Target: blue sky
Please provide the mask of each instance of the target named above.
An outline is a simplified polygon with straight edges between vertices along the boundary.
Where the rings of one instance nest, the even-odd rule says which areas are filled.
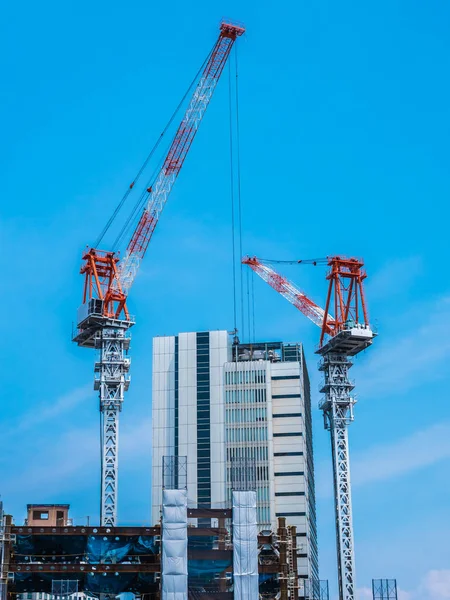
[[[245,22],[248,33],[239,43],[243,252],[277,258],[325,256],[336,253],[364,256],[368,272],[367,289],[370,314],[380,333],[372,349],[358,359],[351,373],[357,382],[356,420],[350,431],[359,598],[367,598],[372,577],[397,577],[403,600],[450,598],[449,541],[450,419],[446,384],[450,346],[450,287],[447,280],[450,110],[448,75],[450,64],[449,5],[443,1],[381,0],[373,6],[359,3],[239,1],[148,3],[137,0],[126,3],[77,1],[11,4],[4,8],[2,30],[1,156],[2,206],[0,217],[3,335],[1,493],[7,509],[21,522],[28,502],[70,502],[75,520],[98,515],[98,419],[96,394],[91,387],[94,355],[71,344],[71,328],[81,296],[80,255],[86,244],[92,244],[213,43],[222,14]],[[121,419],[120,521],[146,523],[150,510],[151,339],[153,335],[233,327],[232,298],[227,77],[220,84],[158,227],[129,301],[137,320],[132,343],[132,382]],[[319,400],[315,350],[319,331],[264,283],[255,279],[256,338],[304,342],[309,361],[315,407]],[[314,413],[321,573],[335,591],[336,574],[329,442],[317,408]],[[324,271],[298,266],[285,272],[320,303],[325,295]]]

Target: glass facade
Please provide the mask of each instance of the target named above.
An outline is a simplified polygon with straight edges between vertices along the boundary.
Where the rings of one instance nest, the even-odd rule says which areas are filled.
[[[256,362],[240,363],[236,362],[225,370],[224,378],[225,382],[225,420],[226,424],[225,439],[227,447],[227,499],[231,502],[232,486],[230,474],[230,466],[234,460],[246,460],[255,465],[256,477],[257,511],[257,519],[260,529],[271,528],[270,504],[271,496],[270,489],[268,439],[269,439],[268,427],[266,367],[262,368]]]

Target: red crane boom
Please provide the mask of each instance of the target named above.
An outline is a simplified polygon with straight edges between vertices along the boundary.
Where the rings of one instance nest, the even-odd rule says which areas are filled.
[[[141,260],[144,256],[150,240],[173,184],[181,169],[222,72],[234,42],[236,38],[244,33],[244,28],[226,23],[222,23],[219,37],[206,65],[188,108],[178,129],[158,177],[153,188],[149,188],[147,204],[136,229],[128,245],[127,252],[119,267],[119,280],[123,291],[127,293],[134,279]]]
[[[286,278],[278,273],[262,259],[247,256],[242,259],[242,263],[247,265],[274,289],[284,297],[314,323],[320,327],[324,324],[325,311],[311,300],[291,282]],[[331,333],[331,329],[327,323],[334,323],[334,319],[328,314],[326,329],[327,333]]]
[[[321,328],[320,346],[324,345],[325,335],[332,337],[352,323],[369,326],[368,315],[363,286],[363,281],[367,276],[363,268],[364,264],[359,258],[349,258],[334,256],[321,259],[290,261],[268,261],[255,257],[246,256],[242,259],[242,263],[247,265],[274,289],[284,297],[314,323]],[[321,308],[311,300],[290,281],[278,273],[270,266],[269,262],[296,264],[327,264],[330,268],[327,278],[329,285],[325,309]],[[335,317],[331,316],[328,311],[332,307],[334,311]]]
[[[83,306],[93,299],[100,301],[102,306],[102,316],[117,319],[130,320],[126,304],[127,297],[158,221],[172,189],[174,183],[182,167],[223,70],[235,41],[245,30],[242,26],[224,22],[220,25],[220,32],[216,43],[210,54],[187,109],[175,135],[162,167],[152,187],[146,190],[145,208],[129,243],[124,257],[120,260],[115,252],[108,252],[92,248],[83,255],[84,262],[80,272],[86,276],[83,299]]]

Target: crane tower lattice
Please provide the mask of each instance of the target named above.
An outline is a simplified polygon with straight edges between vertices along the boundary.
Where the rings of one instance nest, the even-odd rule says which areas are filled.
[[[323,372],[324,382],[320,391],[325,395],[319,406],[323,412],[325,428],[330,431],[332,454],[338,566],[339,600],[355,600],[355,560],[353,530],[349,453],[348,446],[348,425],[353,419],[353,408],[355,400],[351,393],[354,387],[348,376],[348,371],[352,364],[350,358],[368,347],[375,336],[369,324],[363,285],[366,274],[360,259],[335,256],[310,261],[275,261],[271,262],[327,264],[330,268],[327,278],[329,285],[325,309],[320,308],[292,283],[273,269],[267,261],[253,257],[244,257],[242,261],[321,329],[319,348],[316,352],[322,357],[318,368]],[[334,316],[328,312],[332,307]]]

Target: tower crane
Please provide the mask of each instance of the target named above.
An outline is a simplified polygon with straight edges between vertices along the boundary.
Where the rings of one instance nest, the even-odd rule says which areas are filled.
[[[353,408],[355,400],[351,393],[354,387],[348,376],[348,371],[352,364],[350,358],[370,346],[375,335],[369,324],[363,284],[366,274],[360,259],[334,256],[323,259],[291,261],[270,261],[248,256],[241,260],[321,329],[319,348],[316,352],[322,357],[318,367],[325,377],[320,391],[324,396],[319,406],[323,412],[325,428],[330,431],[332,452],[338,567],[339,600],[355,600],[355,565],[348,438],[347,426],[354,419]],[[330,268],[326,277],[329,282],[325,308],[321,308],[311,300],[290,281],[275,271],[270,263],[307,264],[327,264]],[[334,317],[329,313],[330,309],[334,311]]]
[[[78,311],[77,330],[72,340],[80,346],[99,350],[99,356],[95,364],[94,389],[99,391],[101,422],[101,525],[106,526],[115,526],[117,515],[118,456],[119,414],[130,383],[129,371],[131,359],[127,356],[130,344],[129,330],[136,322],[127,309],[128,295],[151,238],[176,179],[182,167],[236,39],[244,33],[244,27],[228,22],[221,22],[218,38],[206,61],[183,118],[177,130],[161,168],[154,181],[144,192],[144,209],[129,242],[124,257],[120,258],[117,252],[91,248],[83,254],[81,272],[85,276],[82,303]],[[134,181],[130,186],[130,191],[134,186]]]

